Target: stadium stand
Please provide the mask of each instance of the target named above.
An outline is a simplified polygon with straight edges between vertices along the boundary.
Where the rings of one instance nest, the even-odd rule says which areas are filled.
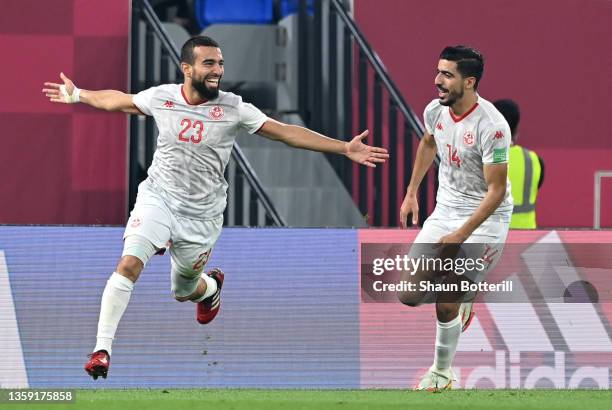
[[[237,0],[225,1],[223,7],[219,7],[219,3],[214,1],[200,0],[196,0],[195,5],[197,21],[202,29],[213,24],[268,24],[273,22],[273,12],[274,8],[273,0]]]

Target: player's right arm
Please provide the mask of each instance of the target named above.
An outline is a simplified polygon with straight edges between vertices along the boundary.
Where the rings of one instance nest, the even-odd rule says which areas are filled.
[[[124,93],[116,90],[101,90],[97,91],[81,90],[80,97],[80,102],[84,103],[96,108],[108,111],[118,111],[130,114],[142,114],[136,107],[133,102],[133,95]]]
[[[436,155],[437,149],[434,137],[430,133],[426,131],[423,136],[419,144],[410,180],[405,197],[400,209],[400,220],[403,228],[407,228],[407,216],[412,214],[412,222],[414,226],[418,223],[418,213],[419,209],[417,197],[418,189],[427,171],[432,164]]]
[[[133,101],[133,95],[124,93],[116,90],[103,90],[95,91],[78,89],[71,80],[62,73],[59,74],[64,84],[45,82],[45,88],[41,91],[53,102],[70,104],[71,103],[81,102],[96,108],[108,111],[117,111],[132,114],[142,114],[135,105]]]

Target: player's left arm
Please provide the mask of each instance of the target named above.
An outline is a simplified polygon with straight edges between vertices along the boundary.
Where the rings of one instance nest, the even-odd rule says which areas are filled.
[[[472,215],[458,230],[448,235],[442,237],[439,241],[441,243],[462,243],[488,218],[490,217],[499,206],[505,197],[507,185],[507,171],[508,167],[507,163],[502,163],[498,164],[483,164],[484,178],[487,185],[487,192],[484,198],[478,207]]]
[[[330,138],[306,128],[294,125],[287,124],[271,119],[267,119],[258,131],[258,133],[270,139],[282,142],[292,147],[315,151],[346,155],[350,159],[357,163],[371,167],[376,167],[376,163],[384,163],[389,156],[386,149],[367,145],[361,141],[367,137],[369,132],[367,130],[356,136],[351,141],[345,142]]]

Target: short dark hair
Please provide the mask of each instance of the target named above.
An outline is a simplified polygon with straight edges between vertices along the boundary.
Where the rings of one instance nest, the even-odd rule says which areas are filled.
[[[439,58],[451,61],[455,61],[457,64],[457,69],[463,77],[475,77],[476,79],[474,89],[477,89],[479,82],[482,77],[484,69],[484,59],[481,53],[475,49],[464,45],[459,45],[455,46],[447,46],[441,53]]]
[[[517,127],[520,121],[520,112],[519,107],[517,103],[510,99],[500,99],[493,103],[495,107],[504,117],[510,126],[512,138],[514,142]]]
[[[195,57],[194,52],[195,47],[201,46],[208,47],[219,47],[219,44],[213,39],[207,36],[194,36],[185,42],[181,50],[181,62],[183,62],[192,65],[194,64]]]

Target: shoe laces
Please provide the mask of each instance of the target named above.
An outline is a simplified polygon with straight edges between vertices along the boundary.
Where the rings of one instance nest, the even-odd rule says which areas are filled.
[[[440,376],[438,373],[432,372],[431,379],[432,383],[435,388],[439,388],[440,387],[439,382]]]
[[[432,376],[431,377],[432,382],[435,387],[437,388],[441,388],[445,386],[448,382],[449,380],[450,379],[441,373],[435,371],[431,371]],[[444,382],[441,386],[440,380],[441,380],[445,381]]]

